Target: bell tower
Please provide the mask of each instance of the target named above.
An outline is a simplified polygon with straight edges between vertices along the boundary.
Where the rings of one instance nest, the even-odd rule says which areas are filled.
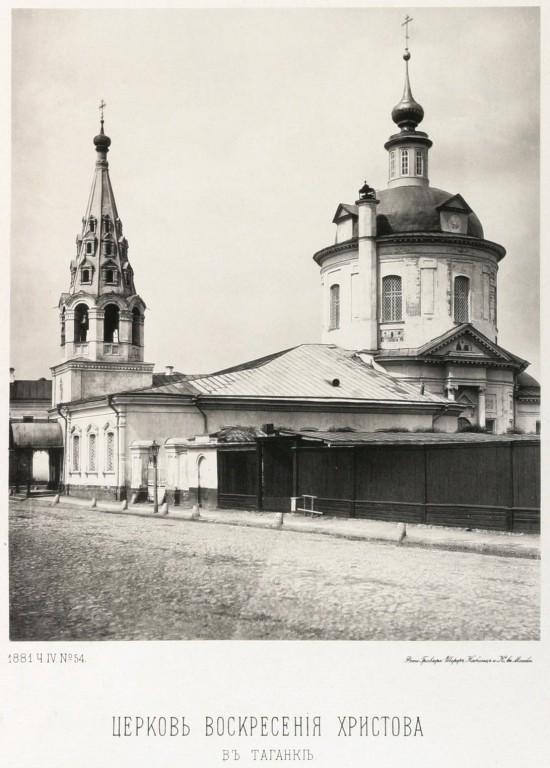
[[[93,140],[97,155],[94,174],[88,203],[80,232],[77,236],[75,257],[70,263],[70,283],[68,292],[62,294],[59,303],[61,363],[52,368],[53,382],[53,404],[147,386],[151,384],[154,365],[144,362],[144,323],[145,303],[136,292],[133,271],[128,258],[128,242],[124,235],[111,184],[107,156],[112,141],[104,132],[103,100],[100,105],[101,115],[100,133]]]

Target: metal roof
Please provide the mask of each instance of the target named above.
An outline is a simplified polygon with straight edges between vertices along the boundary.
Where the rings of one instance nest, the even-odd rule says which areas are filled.
[[[63,442],[61,428],[57,422],[43,423],[22,423],[12,422],[10,425],[12,441],[10,441],[15,447],[20,448],[31,447],[35,449],[59,448],[63,447]]]
[[[306,440],[323,442],[327,445],[348,446],[367,444],[392,444],[415,445],[444,444],[475,444],[523,442],[527,441],[540,443],[540,437],[536,435],[526,435],[506,434],[498,435],[486,433],[464,432],[457,433],[417,432],[333,432],[311,431],[280,430],[279,434],[297,436]]]
[[[348,400],[410,402],[426,404],[449,404],[447,398],[429,393],[421,394],[419,387],[399,379],[371,366],[356,353],[333,345],[305,344],[271,356],[200,378],[193,378],[192,386],[205,396],[316,399],[335,401]]]
[[[44,378],[36,380],[16,380],[10,383],[10,401],[21,400],[44,400],[51,401],[52,395],[52,381]]]

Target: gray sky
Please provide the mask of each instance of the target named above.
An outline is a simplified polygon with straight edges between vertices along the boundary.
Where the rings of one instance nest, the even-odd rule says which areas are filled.
[[[49,376],[49,367],[60,361],[57,302],[69,285],[69,268],[93,176],[95,156],[92,140],[99,128],[99,100],[106,99],[105,128],[112,141],[109,157],[111,178],[138,290],[148,306],[145,329],[146,361],[189,373],[208,372],[302,343],[320,341],[320,295],[318,271],[311,254],[334,241],[333,215],[339,202],[354,202],[364,179],[378,189],[387,185],[387,154],[382,145],[396,129],[389,114],[403,93],[402,26],[406,9],[357,9],[67,10],[17,10],[13,18],[12,141],[12,364],[19,379]],[[508,252],[500,267],[498,289],[499,344],[534,363],[530,372],[539,376],[539,37],[537,8],[414,8],[410,42],[412,91],[426,112],[421,126],[435,143],[430,152],[430,183],[464,197],[482,221],[486,238],[503,244]]]

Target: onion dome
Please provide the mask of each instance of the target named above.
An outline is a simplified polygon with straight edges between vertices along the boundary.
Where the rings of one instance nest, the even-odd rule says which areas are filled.
[[[401,101],[393,109],[391,115],[393,120],[399,127],[402,131],[407,130],[415,130],[417,126],[423,119],[424,115],[424,111],[421,105],[415,101],[412,95],[409,79],[408,66],[408,62],[410,58],[410,54],[408,49],[403,56],[406,66],[406,71],[404,91]]]
[[[100,133],[94,137],[93,142],[98,152],[108,152],[111,141],[110,137],[104,134],[104,121],[105,120],[101,119],[101,126]]]

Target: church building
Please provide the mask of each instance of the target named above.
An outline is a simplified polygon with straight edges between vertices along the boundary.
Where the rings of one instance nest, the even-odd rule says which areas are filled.
[[[433,143],[425,132],[418,130],[425,111],[412,95],[408,71],[410,52],[405,50],[405,91],[390,115],[400,131],[391,135],[385,145],[388,156],[388,188],[375,191],[365,183],[355,204],[340,203],[335,213],[336,241],[313,256],[320,269],[323,310],[322,342],[367,352],[390,373],[419,384],[427,391],[443,395],[463,406],[458,426],[486,428],[489,432],[502,433],[517,426],[534,433],[538,417],[523,407],[523,401],[516,396],[523,380],[519,377],[529,363],[497,345],[497,279],[499,263],[506,253],[503,246],[485,239],[481,222],[462,195],[429,186],[429,151]]]
[[[97,156],[91,190],[70,268],[68,288],[59,301],[61,361],[53,367],[51,420],[57,420],[63,435],[62,488],[67,493],[99,498],[144,498],[150,490],[149,450],[153,440],[160,444],[160,483],[171,503],[217,503],[219,452],[225,446],[272,434],[411,432],[452,434],[464,428],[501,434],[520,427],[524,432],[538,432],[540,391],[533,378],[521,379],[528,363],[497,343],[497,273],[505,248],[484,238],[481,223],[463,196],[430,186],[428,173],[431,139],[417,128],[425,114],[410,92],[408,49],[405,54],[405,90],[391,117],[399,130],[387,141],[389,176],[387,189],[374,190],[365,182],[354,204],[340,203],[334,216],[336,242],[313,255],[320,270],[323,319],[321,343],[303,345],[207,375],[157,374],[146,360],[144,330],[146,304],[137,292],[126,240],[110,180],[107,156],[111,143],[101,118],[101,131],[93,140]]]

